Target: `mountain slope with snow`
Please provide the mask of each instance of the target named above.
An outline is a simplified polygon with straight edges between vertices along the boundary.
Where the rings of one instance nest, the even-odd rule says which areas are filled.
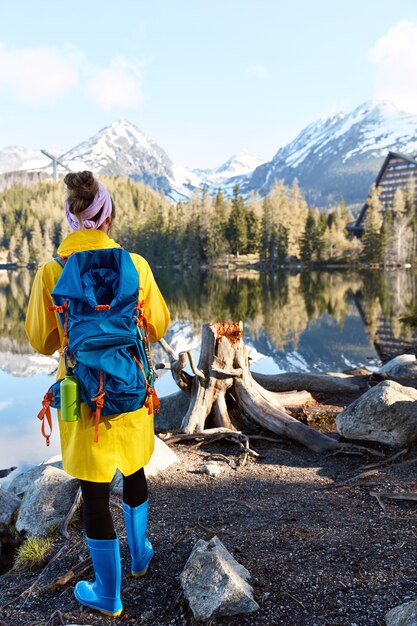
[[[192,171],[173,162],[162,148],[134,125],[124,120],[115,122],[64,154],[61,158],[72,170],[89,169],[98,174],[128,176],[144,183],[175,201],[188,199],[195,190],[205,186],[214,194],[220,186],[226,195],[232,195],[234,186],[238,183],[244,196],[253,191],[265,196],[276,181],[282,179],[289,186],[296,177],[309,203],[318,206],[326,206],[339,200],[342,195],[348,204],[362,203],[367,196],[369,188],[389,150],[413,154],[417,152],[417,116],[401,111],[389,102],[367,102],[348,114],[341,113],[310,124],[291,142],[279,149],[271,161],[265,163],[246,152],[240,152],[216,169],[196,169]],[[43,169],[50,161],[39,152],[18,147],[11,147],[0,150],[0,173],[21,170],[39,170],[49,172],[49,168]]]
[[[127,121],[120,120],[101,130],[97,134],[78,145],[63,155],[60,159],[72,170],[89,169],[95,173],[113,176],[129,176],[169,195],[172,187],[171,182],[173,178],[172,162],[163,149],[150,139],[135,126]]]
[[[128,176],[142,182],[163,193],[174,200],[183,200],[188,198],[194,190],[205,184],[213,191],[227,182],[249,174],[260,164],[260,160],[246,152],[242,152],[230,159],[216,170],[191,170],[173,163],[164,150],[130,122],[121,120],[103,129],[96,135],[72,149],[60,158],[71,170],[88,169],[98,174]]]
[[[348,203],[363,202],[367,195],[369,188],[389,150],[411,154],[417,152],[417,116],[401,111],[388,101],[364,103],[349,114],[341,113],[311,124],[301,131],[294,141],[279,149],[271,161],[258,167],[253,174],[244,181],[241,189],[246,193],[256,190],[263,196],[272,188],[275,180],[283,179],[289,185],[296,177],[310,202],[322,206],[338,200],[342,194]]]
[[[43,168],[48,166],[50,162],[50,159],[41,153],[40,150],[28,149],[21,146],[9,146],[0,150],[0,173],[13,172],[25,170],[30,170]]]

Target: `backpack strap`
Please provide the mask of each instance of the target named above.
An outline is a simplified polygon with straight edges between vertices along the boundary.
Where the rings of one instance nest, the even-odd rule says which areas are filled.
[[[158,397],[155,389],[150,383],[147,378],[143,365],[134,352],[130,347],[128,350],[138,366],[143,376],[145,384],[146,392],[146,399],[144,405],[148,410],[148,414],[151,415],[153,412],[158,413],[160,412],[160,401]]]
[[[98,432],[101,413],[104,403],[105,392],[104,389],[104,372],[100,370],[100,377],[99,390],[96,396],[91,398],[91,402],[92,401],[96,403],[96,409],[94,413],[95,418],[94,441],[96,444],[98,441]]]
[[[42,401],[42,408],[37,417],[41,420],[42,424],[41,430],[42,434],[45,438],[46,442],[46,446],[50,446],[50,437],[52,433],[52,420],[50,408],[53,398],[53,394],[48,391],[45,395]],[[49,434],[46,433],[45,426],[45,420],[46,418],[49,428]]]
[[[67,261],[69,257],[68,257],[56,256],[58,257],[54,257],[54,260],[63,268],[64,268]]]
[[[149,338],[148,324],[143,312],[144,304],[145,304],[144,300],[141,300],[139,295],[138,303],[135,308],[136,314],[133,315],[136,321],[138,335],[143,344],[145,354],[150,374],[150,378],[148,381],[151,386],[153,386],[156,377],[158,377],[154,368],[151,354]],[[141,287],[140,291],[143,289]]]
[[[64,357],[65,349],[68,344],[68,302],[65,300],[63,305],[59,305],[47,306],[48,310],[53,311],[64,314],[63,337],[60,349],[60,353],[61,357]]]

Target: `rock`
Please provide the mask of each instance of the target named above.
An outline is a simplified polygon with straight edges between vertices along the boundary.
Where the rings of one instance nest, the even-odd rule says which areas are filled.
[[[165,470],[173,464],[179,462],[179,458],[160,438],[155,435],[154,451],[149,463],[144,467],[146,477],[155,476],[160,472]],[[122,475],[118,469],[117,471],[111,485],[111,491],[117,495],[122,495],[123,486]]]
[[[16,530],[25,531],[30,535],[42,536],[48,533],[52,528],[61,524],[65,518],[74,500],[79,485],[79,481],[70,477],[67,473],[60,469],[51,465],[43,465],[41,473],[35,480],[31,488],[27,490],[23,498],[16,523]]]
[[[6,477],[12,472],[18,468],[15,466],[7,469],[4,469],[0,470],[0,478],[4,478]]]
[[[37,480],[42,474],[44,467],[48,465],[62,469],[62,461],[60,456],[56,456],[35,467],[15,477],[10,483],[7,490],[19,496],[23,496],[27,490],[31,488],[35,480]]]
[[[413,601],[398,606],[390,610],[385,616],[386,626],[417,626],[417,601]]]
[[[417,361],[415,355],[409,354],[404,354],[396,357],[387,362],[378,370],[380,374],[387,374],[390,376],[397,378],[408,378],[417,379]]]
[[[250,577],[249,571],[237,562],[215,535],[208,543],[202,540],[197,541],[180,576],[181,585],[185,596],[188,601],[194,616],[197,620],[208,620],[215,616],[229,616],[253,612],[259,609],[259,605],[253,600],[253,590],[248,581]]]
[[[0,488],[0,524],[10,525],[14,512],[19,508],[21,503],[20,499],[12,493],[7,490]]]
[[[210,476],[215,478],[219,476],[223,471],[223,470],[216,461],[210,461],[205,464],[201,465],[200,469],[199,471],[204,474],[208,474]]]
[[[173,464],[179,462],[179,458],[167,444],[163,441],[159,437],[155,436],[155,445],[153,454],[147,466],[145,466],[145,473],[147,477],[156,476],[160,472],[165,470]]]
[[[175,393],[160,398],[160,412],[154,414],[154,424],[156,432],[175,432],[179,430],[183,417],[186,413],[189,407],[190,397],[182,391],[179,391]]]
[[[396,382],[387,380],[382,382],[370,389],[341,412],[336,419],[337,432],[345,438],[374,441],[393,446],[406,445],[417,438],[417,389],[403,386]]]

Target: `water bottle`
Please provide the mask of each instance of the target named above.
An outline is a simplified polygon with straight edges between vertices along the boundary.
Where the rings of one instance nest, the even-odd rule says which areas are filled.
[[[62,381],[60,385],[61,413],[61,420],[65,422],[74,422],[79,419],[80,411],[79,388],[77,380],[75,379],[71,368],[69,368],[66,376]]]

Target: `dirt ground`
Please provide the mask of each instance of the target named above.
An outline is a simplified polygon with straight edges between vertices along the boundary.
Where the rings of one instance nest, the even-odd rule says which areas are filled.
[[[149,535],[155,547],[155,557],[144,579],[132,579],[129,574],[129,558],[119,499],[114,500],[112,509],[121,543],[123,566],[122,598],[125,610],[119,618],[112,619],[78,605],[73,596],[73,583],[54,592],[43,591],[48,584],[88,556],[79,519],[70,526],[71,538],[61,555],[42,572],[10,573],[0,578],[0,626],[55,626],[59,624],[105,625],[136,624],[154,626],[196,624],[181,592],[179,576],[196,541],[217,535],[236,559],[250,571],[259,611],[249,615],[217,620],[212,623],[245,626],[375,626],[385,624],[384,615],[390,608],[417,598],[417,574],[415,562],[417,547],[417,506],[413,501],[383,499],[380,504],[369,492],[417,492],[416,463],[403,464],[406,455],[360,478],[363,466],[381,460],[370,456],[320,456],[297,445],[286,442],[258,441],[250,444],[261,456],[243,466],[239,465],[240,452],[236,444],[222,441],[195,449],[189,444],[177,444],[173,447],[182,461],[149,481],[150,503]],[[208,458],[216,461],[224,472],[216,479],[200,473],[199,468]],[[65,543],[57,538],[54,551],[58,551]],[[30,593],[24,593],[37,578],[37,584]]]

